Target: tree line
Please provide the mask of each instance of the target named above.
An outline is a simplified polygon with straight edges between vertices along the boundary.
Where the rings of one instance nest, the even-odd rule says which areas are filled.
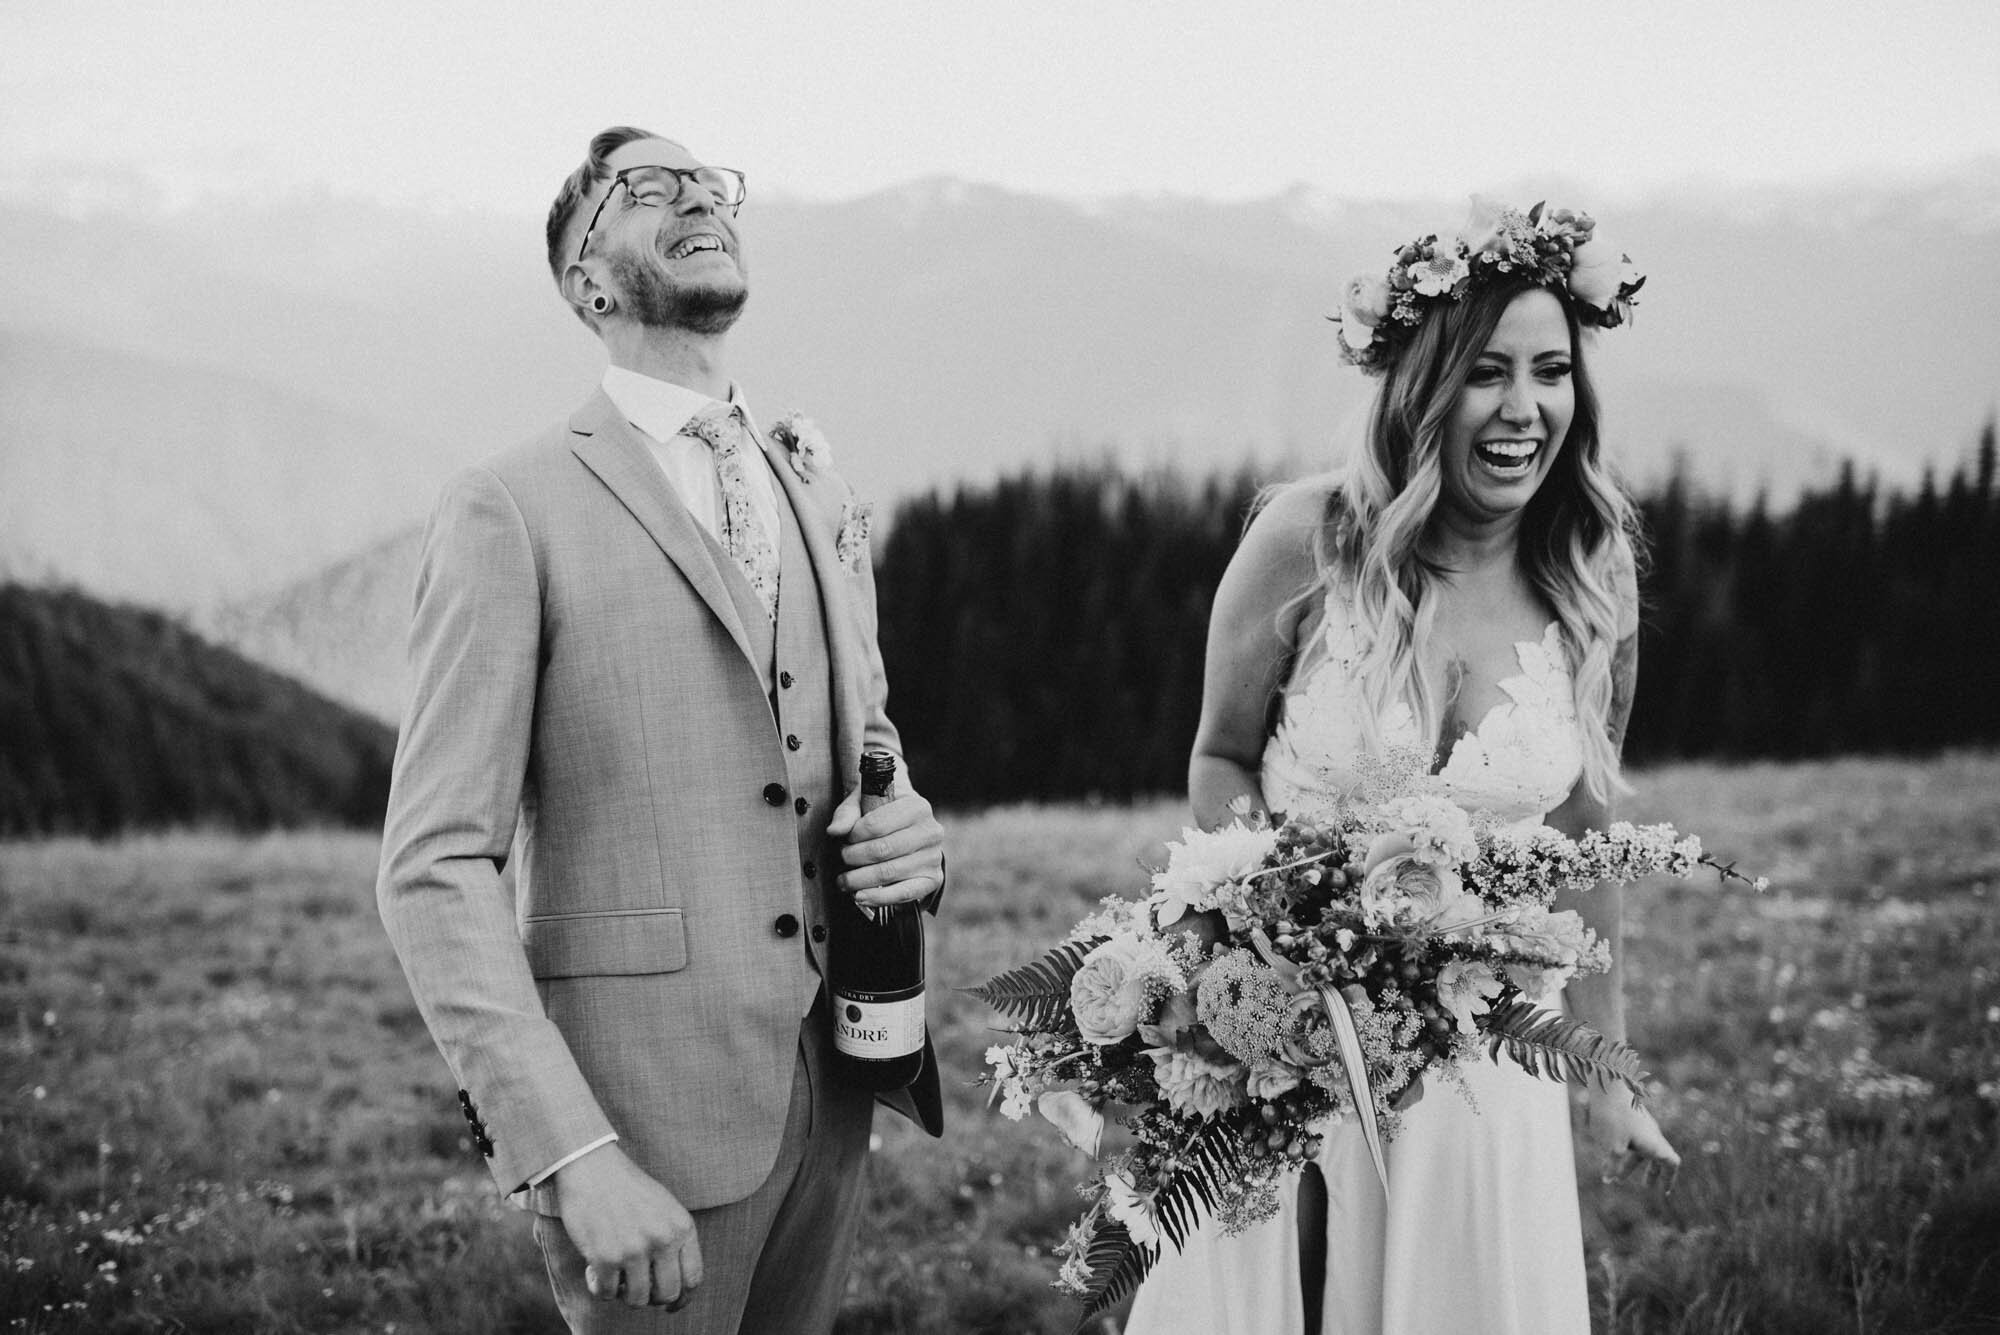
[[[952,805],[1131,797],[1182,791],[1197,718],[1209,606],[1262,485],[1248,470],[1196,480],[1170,470],[1131,474],[1100,465],[1029,474],[914,499],[899,507],[877,553],[882,645],[909,763],[932,800]],[[1761,503],[1735,510],[1679,476],[1639,499],[1649,558],[1642,572],[1641,673],[1625,754],[1638,764],[1678,758],[1789,758],[1855,752],[1912,752],[2000,743],[2000,495],[1995,492],[1995,426],[1989,422],[1970,460],[1909,490],[1887,489],[1849,467],[1781,512]],[[209,823],[251,829],[312,823],[380,825],[395,743],[391,729],[197,636],[163,613],[106,604],[75,590],[0,585],[0,837]]]
[[[162,612],[105,603],[76,590],[0,585],[0,837],[55,834],[107,835],[124,829],[198,825],[251,829],[314,824],[380,825],[386,801],[395,738],[392,729],[202,639]]]
[[[1119,799],[1182,790],[1199,707],[1207,613],[1261,485],[1247,471],[1196,481],[1167,471],[1134,475],[1099,466],[1028,474],[913,500],[898,508],[877,561],[882,646],[909,763],[932,800],[957,806],[1023,800]],[[1681,758],[1791,758],[1854,752],[1912,752],[2000,743],[2000,495],[1995,495],[1995,424],[1988,422],[1973,456],[1942,479],[1929,472],[1914,491],[1887,488],[1848,467],[1780,513],[1761,501],[1743,510],[1706,495],[1683,474],[1638,499],[1649,558],[1642,572],[1641,672],[1625,755],[1638,764]]]

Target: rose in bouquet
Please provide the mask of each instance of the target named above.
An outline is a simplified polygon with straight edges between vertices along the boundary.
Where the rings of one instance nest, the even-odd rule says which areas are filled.
[[[1064,1259],[1056,1284],[1084,1301],[1086,1319],[1129,1293],[1168,1245],[1177,1247],[1209,1215],[1231,1233],[1276,1213],[1280,1189],[1336,1122],[1355,1120],[1388,1189],[1381,1144],[1397,1133],[1398,1109],[1420,1094],[1419,1077],[1450,1085],[1467,1064],[1505,1052],[1531,1073],[1642,1092],[1644,1074],[1632,1049],[1538,1004],[1578,973],[1607,969],[1610,954],[1574,913],[1552,907],[1558,892],[1662,873],[1688,877],[1704,865],[1742,880],[1669,826],[1617,824],[1573,840],[1548,827],[1519,828],[1481,820],[1417,781],[1388,796],[1310,820],[1246,818],[1213,832],[1186,830],[1143,898],[1108,898],[1043,957],[969,990],[1014,1021],[1014,1041],[988,1049],[989,1081],[1005,1115],[1019,1120],[1032,1108],[1083,1152],[1096,1156],[1107,1117],[1129,1130],[1129,1144],[1098,1164],[1081,1217],[1055,1251]]]

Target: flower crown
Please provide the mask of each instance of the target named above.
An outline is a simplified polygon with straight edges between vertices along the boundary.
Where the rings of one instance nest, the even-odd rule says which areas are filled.
[[[1535,285],[1567,292],[1585,325],[1612,329],[1624,322],[1645,279],[1627,257],[1596,236],[1591,216],[1538,203],[1525,213],[1474,196],[1472,215],[1463,233],[1446,243],[1432,233],[1397,250],[1395,261],[1383,277],[1358,276],[1347,283],[1337,320],[1343,359],[1370,374],[1383,374],[1433,305],[1461,300],[1477,285],[1504,274],[1518,274]]]

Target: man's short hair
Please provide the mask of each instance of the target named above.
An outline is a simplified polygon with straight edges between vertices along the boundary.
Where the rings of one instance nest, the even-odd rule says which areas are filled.
[[[562,184],[548,213],[546,224],[547,261],[558,285],[570,260],[566,239],[567,229],[591,190],[612,174],[607,158],[618,149],[629,142],[663,137],[649,131],[629,126],[616,126],[601,131],[591,139],[585,160]]]

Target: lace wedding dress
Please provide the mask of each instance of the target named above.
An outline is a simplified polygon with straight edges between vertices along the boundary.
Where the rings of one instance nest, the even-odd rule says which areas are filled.
[[[1324,1335],[1589,1335],[1588,1306],[1567,1097],[1560,1083],[1529,1075],[1504,1055],[1467,1072],[1472,1102],[1452,1083],[1433,1078],[1386,1150],[1390,1189],[1386,1199],[1358,1127],[1351,1119],[1330,1129],[1320,1157],[1328,1198]],[[1556,627],[1551,624],[1541,641],[1516,645],[1521,673],[1500,683],[1506,698],[1452,747],[1439,774],[1453,801],[1511,821],[1537,823],[1569,794],[1582,765],[1572,686]],[[1303,1328],[1295,1193],[1287,1191],[1279,1215],[1231,1238],[1211,1221],[1178,1254],[1168,1248],[1139,1291],[1126,1329],[1129,1335],[1292,1335]],[[1356,633],[1345,606],[1330,593],[1320,628],[1296,666],[1262,764],[1262,788],[1271,810],[1299,816],[1323,809],[1357,780],[1351,762],[1364,752]],[[1401,703],[1378,722],[1384,746],[1422,746],[1413,712]]]

